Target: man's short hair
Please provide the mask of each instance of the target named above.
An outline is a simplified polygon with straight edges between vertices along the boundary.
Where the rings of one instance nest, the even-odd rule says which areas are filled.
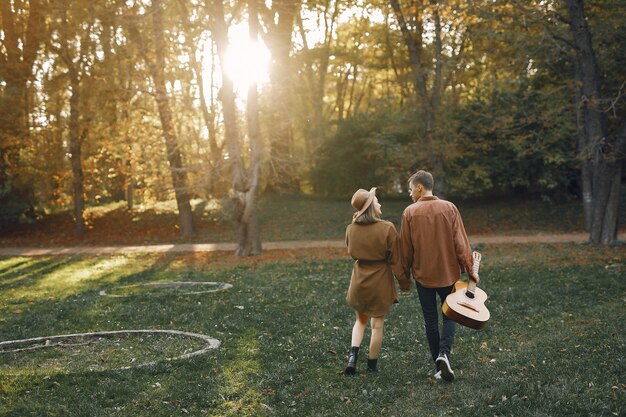
[[[421,184],[425,188],[430,191],[432,191],[434,186],[434,180],[432,174],[428,172],[423,170],[419,170],[410,177],[408,183],[410,187],[417,184]]]

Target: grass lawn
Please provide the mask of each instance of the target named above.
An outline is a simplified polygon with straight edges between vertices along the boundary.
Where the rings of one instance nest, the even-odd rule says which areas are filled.
[[[193,200],[195,236],[183,239],[178,232],[178,221],[175,201],[142,205],[128,211],[123,202],[88,208],[85,213],[88,229],[87,235],[80,237],[74,236],[71,213],[66,210],[49,216],[33,224],[19,226],[12,230],[0,231],[0,246],[101,245],[146,244],[194,242],[235,242],[235,228],[229,217],[228,203],[214,199],[209,201]],[[553,232],[583,232],[582,204],[578,201],[556,203],[544,201],[537,196],[520,196],[488,200],[454,201],[460,210],[468,233],[472,235],[489,234],[525,234]],[[310,196],[263,196],[259,203],[259,215],[262,241],[343,239],[346,225],[350,222],[354,211],[350,204],[350,199],[333,199]],[[383,217],[399,226],[402,211],[410,202],[408,196],[403,199],[391,199],[381,198]],[[623,192],[619,223],[623,228],[626,224],[626,192]]]
[[[120,368],[180,355],[198,348],[198,340],[165,336],[76,341],[71,345],[0,354],[0,416],[291,416],[620,416],[626,414],[626,384],[625,247],[599,248],[584,244],[483,246],[482,287],[489,295],[490,323],[481,332],[459,327],[451,362],[458,378],[452,383],[437,382],[425,376],[431,366],[416,294],[402,295],[387,319],[378,375],[365,374],[366,344],[362,347],[358,375],[352,379],[339,375],[345,363],[354,315],[344,300],[352,264],[342,250],[274,251],[242,260],[223,253],[31,258],[0,258],[0,341],[62,334],[129,329],[172,329],[209,335],[222,341],[221,347],[199,356],[128,369]],[[122,289],[157,281],[216,281],[233,284],[231,290],[189,295],[181,291],[130,291],[125,298]],[[99,295],[103,290],[118,297]]]

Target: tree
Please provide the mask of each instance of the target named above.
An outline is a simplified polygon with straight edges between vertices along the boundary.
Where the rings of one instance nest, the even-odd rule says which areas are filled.
[[[59,13],[55,20],[59,24],[54,24],[51,36],[47,44],[49,49],[57,55],[58,59],[57,64],[64,67],[68,70],[61,76],[67,80],[69,91],[68,147],[72,179],[72,191],[73,211],[75,226],[75,234],[82,235],[87,231],[84,215],[85,205],[85,192],[83,162],[83,146],[89,134],[90,122],[93,118],[92,109],[89,103],[92,98],[83,94],[84,85],[91,76],[97,59],[95,38],[99,35],[95,28],[96,24],[93,7],[84,8],[77,4],[61,1],[55,4],[55,11]]]
[[[255,255],[261,253],[261,242],[256,203],[259,188],[260,172],[262,157],[262,148],[261,129],[259,117],[259,107],[258,92],[256,82],[252,82],[248,88],[246,115],[247,115],[248,137],[250,144],[250,158],[247,178],[248,188],[240,197],[243,207],[243,211],[239,223],[239,239],[236,254],[241,256]],[[257,43],[259,39],[258,0],[248,0],[249,32],[251,42]]]
[[[235,208],[234,215],[238,231],[236,255],[241,256],[255,255],[261,253],[261,246],[256,209],[256,197],[259,181],[261,157],[261,144],[258,111],[257,87],[254,83],[249,87],[247,109],[247,116],[250,147],[249,163],[247,169],[244,161],[233,82],[225,68],[225,58],[229,43],[228,36],[228,27],[226,23],[223,0],[212,0],[213,18],[213,37],[216,43],[222,74],[222,86],[220,90],[220,98],[222,102],[225,140],[231,171],[232,190],[231,199]],[[248,0],[250,33],[250,37],[253,42],[257,41],[259,30],[257,4],[255,0]]]
[[[177,1],[183,13],[185,38],[188,51],[190,68],[197,87],[200,112],[208,134],[209,150],[204,165],[208,184],[204,187],[210,192],[217,188],[216,184],[221,177],[222,147],[218,142],[217,121],[218,114],[217,101],[214,93],[216,69],[215,42],[208,35],[209,18],[211,10],[204,10],[200,7],[196,8],[188,8],[184,0]],[[205,57],[205,53],[210,54],[210,70],[206,71],[202,68]],[[205,80],[205,75],[208,72],[208,80]],[[195,55],[200,52],[200,59]],[[209,91],[208,98],[206,93],[207,89]],[[207,44],[211,47],[206,48]]]
[[[263,6],[259,11],[263,19],[265,29],[262,33],[272,56],[270,71],[270,80],[273,99],[270,108],[270,117],[272,128],[269,144],[270,148],[269,157],[271,177],[269,186],[279,190],[294,191],[299,191],[299,176],[297,172],[297,163],[294,159],[294,137],[292,115],[294,101],[293,96],[293,67],[290,57],[292,46],[292,36],[295,19],[301,4],[301,0],[279,0],[272,2],[271,7]],[[257,18],[248,17],[252,20]]]
[[[312,160],[329,135],[328,111],[325,115],[324,101],[328,84],[330,59],[332,52],[332,46],[338,20],[341,10],[341,0],[327,0],[318,6],[314,1],[310,6],[309,14],[313,11],[317,12],[318,28],[323,34],[318,44],[310,45],[307,40],[307,32],[304,26],[302,14],[298,14],[297,19],[300,36],[302,40],[301,65],[307,90],[303,94],[307,99],[303,104],[305,137],[306,141],[307,156]]]
[[[193,218],[191,209],[187,175],[185,170],[174,124],[174,120],[166,86],[165,71],[165,48],[163,18],[163,0],[153,0],[150,14],[152,18],[152,37],[154,44],[154,57],[149,56],[138,28],[135,22],[130,22],[129,29],[131,36],[137,44],[145,62],[148,65],[155,89],[155,96],[164,137],[168,160],[178,208],[181,235],[186,236],[193,234]]]
[[[413,73],[413,83],[416,96],[415,102],[421,110],[421,116],[424,123],[424,141],[430,152],[430,168],[437,179],[435,183],[435,192],[441,196],[445,181],[445,172],[443,162],[441,139],[438,135],[438,119],[443,88],[443,80],[442,27],[438,1],[430,0],[434,32],[432,59],[435,68],[428,66],[423,44],[424,32],[424,1],[419,1],[412,5],[414,19],[412,32],[398,0],[390,0],[389,2],[395,14],[407,48]],[[427,73],[432,73],[432,81],[427,78]],[[431,86],[429,91],[429,81]]]
[[[0,86],[5,86],[1,89],[0,102],[0,225],[13,223],[34,204],[32,187],[20,180],[17,170],[21,166],[19,152],[29,132],[28,122],[29,108],[26,100],[28,82],[33,78],[33,67],[38,52],[46,37],[46,4],[40,0],[24,1],[22,5],[14,4],[8,0],[1,0],[0,5],[1,30],[0,47]],[[21,8],[27,4],[28,10]]]
[[[569,23],[575,50],[575,63],[577,82],[581,92],[577,95],[578,127],[578,148],[582,158],[583,201],[586,223],[590,233],[590,241],[595,243],[612,244],[617,240],[618,208],[622,175],[626,150],[626,123],[614,135],[609,135],[605,102],[602,98],[601,85],[602,79],[592,42],[592,37],[586,17],[584,0],[566,0],[569,17]]]

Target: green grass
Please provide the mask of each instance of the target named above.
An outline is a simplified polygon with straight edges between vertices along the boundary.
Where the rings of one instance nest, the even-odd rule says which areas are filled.
[[[466,229],[469,234],[521,234],[543,232],[567,232],[584,230],[581,203],[574,201],[559,204],[542,201],[536,196],[520,196],[505,199],[454,201],[462,215]],[[346,226],[351,220],[354,210],[349,203],[349,199],[342,200],[300,196],[283,196],[277,199],[267,198],[262,199],[259,206],[262,237],[266,240],[341,239],[344,235]],[[407,195],[407,199],[380,199],[384,219],[391,221],[399,228],[403,211],[411,202]],[[626,220],[626,208],[621,213],[622,225]]]
[[[612,416],[626,413],[625,318],[624,247],[608,248],[569,244],[555,245],[483,246],[482,288],[489,294],[490,322],[481,332],[459,327],[452,360],[457,378],[451,385],[424,376],[431,366],[416,294],[403,295],[387,319],[378,375],[359,374],[354,379],[338,375],[344,367],[354,315],[344,300],[352,264],[347,258],[317,259],[300,255],[294,259],[230,264],[193,255],[151,255],[45,258],[0,258],[0,341],[59,334],[126,329],[173,329],[206,334],[220,340],[223,346],[202,356],[127,370],[116,369],[127,364],[180,354],[196,347],[190,339],[160,338],[151,346],[145,338],[90,343],[82,346],[0,354],[0,416],[169,416],[173,415],[252,416]],[[191,295],[165,291],[162,295],[131,292],[125,298],[101,297],[99,291],[117,292],[123,287],[151,281],[225,281],[235,286],[228,291]],[[362,372],[367,351],[365,342],[358,367]]]
[[[56,213],[33,224],[16,225],[14,229],[0,231],[0,246],[123,245],[194,242],[236,242],[236,229],[231,217],[228,201],[215,199],[210,201],[193,200],[195,236],[184,238],[180,236],[175,202],[171,201],[136,206],[131,212],[121,202],[87,208],[85,215],[87,220],[88,234],[80,237],[74,235],[72,215],[69,211]],[[543,200],[537,196],[520,195],[507,198],[479,200],[454,200],[462,215],[467,232],[471,235],[490,234],[519,234],[571,232],[580,232],[584,230],[581,202],[577,201],[556,203]],[[259,202],[259,218],[262,241],[343,239],[346,227],[351,220],[354,210],[350,205],[350,198],[336,199],[309,196],[262,196]],[[381,200],[384,219],[392,221],[399,227],[402,211],[411,202],[408,196],[403,199],[389,199],[383,196]],[[624,192],[619,225],[626,226],[626,192]]]

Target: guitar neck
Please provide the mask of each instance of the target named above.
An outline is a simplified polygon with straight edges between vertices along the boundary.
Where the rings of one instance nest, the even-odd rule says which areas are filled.
[[[481,254],[478,252],[474,251],[473,254],[473,273],[474,275],[478,275],[481,259]],[[477,286],[477,284],[474,280],[470,279],[469,279],[467,291],[469,293],[474,294]]]

